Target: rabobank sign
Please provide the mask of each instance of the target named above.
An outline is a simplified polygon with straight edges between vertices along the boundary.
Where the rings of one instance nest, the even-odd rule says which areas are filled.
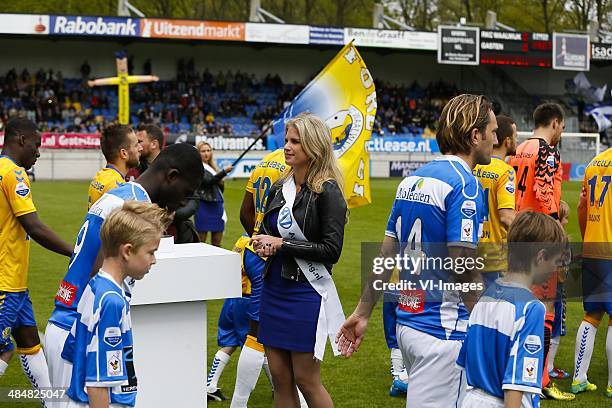
[[[369,152],[409,153],[439,153],[439,148],[435,140],[436,139],[431,139],[419,137],[405,137],[393,136],[377,137],[373,136],[369,142],[368,140],[366,147]]]
[[[76,35],[109,36],[134,37],[140,36],[140,20],[133,18],[109,17],[68,16],[51,16],[50,31],[50,35]]]

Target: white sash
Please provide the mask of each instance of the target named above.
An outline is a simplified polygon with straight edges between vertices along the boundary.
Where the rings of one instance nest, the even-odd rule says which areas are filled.
[[[321,297],[321,304],[318,318],[314,351],[314,357],[319,360],[323,360],[326,342],[326,338],[329,337],[332,349],[335,356],[340,354],[335,341],[336,334],[344,322],[345,318],[337,291],[331,276],[323,264],[298,258],[294,258],[297,264],[308,280],[311,285]],[[307,241],[293,215],[292,209],[296,196],[296,188],[294,178],[289,176],[283,185],[282,192],[286,202],[280,211],[277,224],[280,235],[284,238]]]

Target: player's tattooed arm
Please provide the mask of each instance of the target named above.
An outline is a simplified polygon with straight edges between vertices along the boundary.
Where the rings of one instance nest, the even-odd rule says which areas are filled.
[[[73,247],[61,238],[39,219],[37,211],[17,217],[20,223],[28,235],[43,247],[56,253],[70,257],[73,252]]]
[[[482,278],[480,272],[473,268],[471,269],[466,266],[470,264],[474,265],[474,263],[469,263],[464,261],[462,265],[466,265],[465,271],[462,273],[457,273],[451,274],[454,280],[460,283],[473,283],[482,284]],[[469,259],[477,259],[477,249],[463,246],[449,246],[448,248],[449,256],[454,259],[464,258],[464,260]],[[469,312],[471,312],[482,292],[478,290],[470,290],[461,294],[462,300]]]

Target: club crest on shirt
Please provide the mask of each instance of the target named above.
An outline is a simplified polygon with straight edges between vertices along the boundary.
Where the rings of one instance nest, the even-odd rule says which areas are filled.
[[[533,354],[537,353],[542,347],[540,338],[536,335],[528,335],[525,340],[524,344],[523,345],[524,348],[528,353]]]
[[[287,229],[291,227],[292,223],[292,219],[291,212],[289,208],[290,207],[286,207],[281,210],[279,217],[279,224],[282,228]]]
[[[117,346],[122,340],[121,333],[121,331],[119,327],[107,327],[105,330],[103,339],[104,343],[105,343],[110,346],[113,347]]]
[[[476,212],[476,204],[474,201],[470,200],[465,200],[467,201],[464,201],[461,207],[461,213],[466,217],[471,218]]]
[[[23,198],[25,198],[29,195],[30,191],[28,185],[23,182],[19,182],[15,187],[15,193],[19,196]]]
[[[107,363],[107,370],[108,376],[123,376],[123,354],[122,350],[116,350],[112,351],[106,351]]]

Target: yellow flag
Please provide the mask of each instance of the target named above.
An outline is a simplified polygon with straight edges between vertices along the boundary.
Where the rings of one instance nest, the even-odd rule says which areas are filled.
[[[309,111],[323,119],[330,128],[336,157],[344,177],[344,192],[349,209],[371,203],[371,197],[369,177],[370,163],[366,145],[371,136],[377,107],[375,87],[373,79],[356,47],[351,42],[345,46],[291,103],[274,123],[273,133],[268,139],[268,149],[273,150],[284,145],[284,125],[287,120],[301,112]]]

